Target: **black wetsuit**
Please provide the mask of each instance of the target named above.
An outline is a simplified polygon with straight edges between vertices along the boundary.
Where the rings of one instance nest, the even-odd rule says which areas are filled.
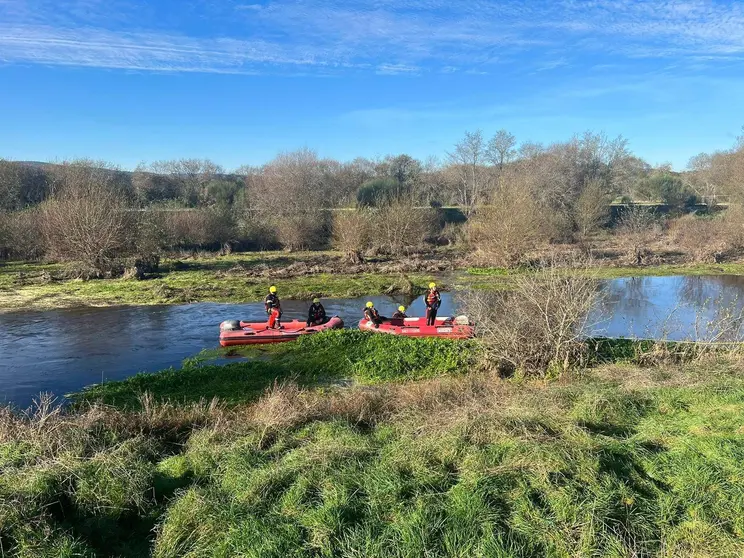
[[[320,325],[326,322],[327,318],[325,309],[321,303],[313,303],[309,309],[308,315],[307,326],[316,325]]]
[[[381,324],[383,320],[376,308],[364,308],[364,315],[367,320],[373,322],[377,327]]]

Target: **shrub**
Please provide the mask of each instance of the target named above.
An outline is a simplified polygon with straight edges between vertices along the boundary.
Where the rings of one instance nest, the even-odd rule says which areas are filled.
[[[244,213],[238,220],[238,230],[241,244],[245,249],[264,250],[276,249],[281,246],[278,237],[277,231],[265,214],[256,211]]]
[[[650,245],[659,233],[660,225],[658,220],[651,210],[640,207],[630,207],[620,215],[617,228],[617,240],[626,252],[626,256],[630,263],[637,265],[645,264],[651,254]]]
[[[0,213],[0,259],[36,260],[42,257],[45,251],[40,229],[40,215],[36,208],[13,213]]]
[[[345,258],[352,263],[360,263],[363,259],[362,254],[370,247],[371,237],[372,216],[370,212],[363,209],[353,211],[336,211],[333,217],[333,241],[334,247],[343,253]]]
[[[331,225],[329,212],[318,209],[305,211],[287,211],[275,217],[271,222],[276,229],[279,242],[286,250],[321,249],[326,247],[330,236]]]
[[[466,298],[465,307],[469,317],[477,324],[478,334],[495,365],[504,371],[528,374],[558,374],[568,371],[582,362],[585,356],[586,346],[584,338],[589,314],[600,296],[595,280],[550,266],[533,274],[516,276],[512,290],[493,294],[472,291]]]
[[[60,260],[76,261],[100,273],[109,273],[118,266],[117,259],[131,252],[136,240],[136,220],[133,213],[129,212],[123,198],[113,189],[106,185],[95,182],[75,183],[63,188],[41,206],[41,230],[49,255]]]
[[[373,245],[392,255],[401,255],[407,252],[421,247],[427,238],[431,237],[436,227],[437,222],[435,210],[427,209],[413,209],[410,204],[398,202],[386,205],[376,210],[372,217],[371,234]]]
[[[500,265],[511,266],[518,264],[543,236],[539,208],[531,193],[507,184],[503,189],[500,197],[495,201],[493,206],[479,209],[475,216],[468,222],[468,237],[472,246],[489,259]]]
[[[740,203],[734,203],[729,206],[723,214],[722,219],[723,223],[722,232],[725,236],[730,244],[732,249],[737,251],[744,248],[744,206]]]
[[[725,255],[732,247],[726,233],[724,220],[717,218],[699,217],[690,214],[675,220],[671,225],[672,240],[694,261],[718,263],[723,259]]]
[[[605,193],[601,183],[598,181],[591,181],[585,187],[575,202],[574,211],[574,219],[579,237],[583,242],[590,235],[606,225],[610,216],[609,197]]]
[[[538,224],[539,236],[537,237],[552,243],[569,243],[573,241],[574,237],[574,219],[569,210],[565,210],[542,206],[538,210],[539,220]]]
[[[237,226],[231,212],[226,209],[216,207],[204,209],[167,211],[159,212],[162,223],[166,246],[173,248],[194,250],[199,248],[212,249],[222,249],[233,239],[237,237]]]

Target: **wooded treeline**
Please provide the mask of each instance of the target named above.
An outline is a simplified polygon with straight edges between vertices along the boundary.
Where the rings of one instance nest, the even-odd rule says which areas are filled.
[[[668,204],[673,215],[698,204],[741,199],[744,181],[744,141],[740,138],[730,150],[693,157],[686,172],[676,173],[668,167],[654,168],[631,152],[627,139],[588,132],[551,145],[519,141],[504,129],[489,138],[479,131],[467,133],[443,159],[418,160],[405,154],[343,162],[322,158],[310,148],[283,153],[261,166],[245,166],[230,172],[210,160],[188,159],[141,164],[131,173],[103,161],[79,160],[47,165],[0,160],[0,250],[3,256],[24,259],[48,258],[84,261],[93,268],[103,270],[125,255],[158,253],[166,250],[291,249],[338,247],[355,260],[371,250],[400,254],[426,244],[470,243],[472,248],[496,254],[495,262],[517,264],[530,248],[542,242],[582,242],[607,225],[611,201],[645,200]],[[455,205],[470,217],[465,228],[444,224],[436,208]],[[348,208],[356,211],[328,211]]]

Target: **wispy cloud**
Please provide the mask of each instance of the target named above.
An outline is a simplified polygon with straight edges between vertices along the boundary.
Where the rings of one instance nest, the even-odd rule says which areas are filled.
[[[668,0],[657,2],[638,0],[559,0],[550,3],[526,0],[452,2],[443,0],[379,0],[374,3],[358,0],[268,0],[207,2],[195,0],[163,0],[158,4],[139,0],[35,0],[0,0],[0,62],[84,66],[143,70],[248,73],[271,71],[327,71],[342,68],[389,74],[417,74],[429,71],[483,73],[516,61],[527,71],[548,70],[578,64],[586,54],[606,65],[629,59],[676,60],[699,68],[744,57],[744,3],[707,0]]]

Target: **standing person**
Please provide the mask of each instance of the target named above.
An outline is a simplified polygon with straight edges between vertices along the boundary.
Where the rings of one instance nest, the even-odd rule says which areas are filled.
[[[429,284],[429,290],[425,296],[427,325],[434,327],[438,310],[441,304],[441,296],[435,285],[433,282]]]
[[[364,315],[365,319],[374,323],[375,327],[379,327],[383,320],[379,313],[375,307],[373,302],[368,301],[364,310]]]
[[[268,329],[281,329],[281,324],[280,319],[282,314],[279,297],[277,295],[277,288],[272,285],[269,289],[269,293],[265,299],[265,307],[268,317]]]
[[[308,319],[306,325],[307,327],[320,325],[324,324],[327,320],[326,315],[326,311],[321,303],[319,298],[314,298],[312,304],[309,309],[308,315]]]
[[[404,319],[408,317],[405,312],[406,310],[405,306],[400,305],[398,309],[392,316],[393,319]]]

